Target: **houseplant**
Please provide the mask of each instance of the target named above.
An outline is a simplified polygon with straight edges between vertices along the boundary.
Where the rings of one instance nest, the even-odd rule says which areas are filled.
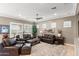
[[[33,23],[32,30],[32,34],[35,39],[37,35],[37,28],[36,23]]]

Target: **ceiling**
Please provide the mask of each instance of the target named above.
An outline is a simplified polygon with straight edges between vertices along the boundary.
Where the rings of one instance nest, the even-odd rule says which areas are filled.
[[[31,22],[39,22],[48,20],[53,19],[64,17],[71,16],[75,15],[76,11],[76,8],[77,4],[75,3],[0,3],[0,16],[9,17],[9,18],[13,18],[21,20],[25,20]],[[39,14],[38,17],[42,17],[42,19],[38,20],[34,19],[37,18],[36,14]],[[53,8],[56,7],[55,9],[50,9]]]

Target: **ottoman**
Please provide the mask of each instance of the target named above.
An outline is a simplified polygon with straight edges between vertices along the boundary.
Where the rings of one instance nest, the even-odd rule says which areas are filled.
[[[15,47],[18,48],[18,53],[20,56],[22,46],[24,45],[22,44],[16,44]]]
[[[36,45],[36,44],[40,43],[40,39],[36,38],[32,38],[34,39],[27,40],[27,42],[32,44],[32,46]]]
[[[31,52],[31,43],[25,43],[25,44],[21,49],[21,55],[29,55]]]

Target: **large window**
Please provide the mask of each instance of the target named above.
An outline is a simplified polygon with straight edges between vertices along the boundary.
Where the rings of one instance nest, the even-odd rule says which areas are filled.
[[[23,33],[23,24],[19,23],[17,23],[11,22],[10,25],[10,37],[13,37],[17,34],[21,35],[22,37]]]
[[[31,34],[32,32],[32,25],[28,24],[24,24],[24,33]]]
[[[71,27],[71,21],[64,21],[64,22],[63,26],[66,27]]]
[[[10,25],[10,37],[13,37],[18,34],[18,36],[19,34],[22,38],[23,34],[32,34],[32,25],[31,24],[27,24],[17,23],[11,22]]]
[[[40,28],[38,24],[37,23],[37,28]]]

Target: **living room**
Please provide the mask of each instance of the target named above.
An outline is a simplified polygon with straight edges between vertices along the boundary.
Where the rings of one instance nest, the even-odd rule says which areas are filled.
[[[76,41],[78,30],[77,32],[78,25],[77,25],[79,18],[78,14],[79,10],[79,4],[75,3],[54,3],[56,4],[52,3],[28,3],[30,4],[26,3],[14,3],[8,4],[10,3],[5,3],[1,4],[0,2],[0,41],[1,45],[0,50],[0,55],[3,56],[21,56],[21,55],[25,56],[29,55],[34,56],[74,56],[75,54],[75,45],[77,44],[75,44],[77,40]],[[6,40],[3,39],[9,40],[11,45],[10,46],[5,44],[6,43],[2,43]],[[15,42],[16,40],[16,44]]]

